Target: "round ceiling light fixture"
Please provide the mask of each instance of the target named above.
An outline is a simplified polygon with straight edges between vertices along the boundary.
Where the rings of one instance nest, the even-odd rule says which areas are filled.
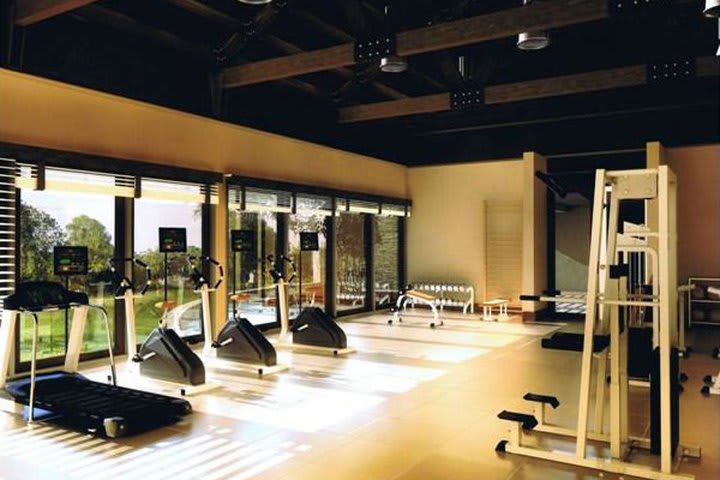
[[[518,35],[517,48],[521,50],[532,51],[547,48],[550,44],[550,37],[548,33],[544,31],[529,31],[527,32],[523,32]],[[533,0],[523,0],[524,5],[529,5]]]
[[[272,2],[272,0],[236,0],[240,3],[251,5],[264,5],[268,4]]]
[[[408,63],[406,59],[402,57],[395,55],[388,55],[381,58],[380,63],[380,68],[382,72],[389,73],[400,73],[405,72],[408,68]]]
[[[526,50],[528,51],[544,49],[550,45],[550,36],[545,32],[523,32],[518,35],[517,47],[522,50]]]
[[[706,17],[716,18],[720,17],[720,0],[706,0],[705,5],[703,12]]]

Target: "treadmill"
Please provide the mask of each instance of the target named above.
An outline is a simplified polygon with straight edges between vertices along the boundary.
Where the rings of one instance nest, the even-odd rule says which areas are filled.
[[[69,290],[60,283],[47,281],[29,281],[17,285],[14,293],[5,298],[0,326],[0,406],[4,410],[25,415],[28,422],[53,421],[69,427],[104,437],[115,438],[131,435],[175,423],[193,410],[187,400],[117,386],[116,375],[108,317],[102,306],[91,305],[86,294]],[[38,324],[43,313],[72,309],[72,320],[64,368],[42,373],[37,373]],[[85,327],[90,308],[101,313],[106,329],[111,370],[110,383],[93,382],[77,372]],[[29,376],[14,379],[9,378],[10,365],[17,327],[21,315],[30,315],[33,320],[32,356]],[[73,262],[87,261],[87,253],[72,252],[72,246],[62,253]]]

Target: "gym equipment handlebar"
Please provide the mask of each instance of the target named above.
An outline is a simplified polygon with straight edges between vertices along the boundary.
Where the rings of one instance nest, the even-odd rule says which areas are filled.
[[[215,291],[221,285],[224,279],[224,270],[222,265],[215,259],[209,256],[203,256],[199,257],[193,256],[188,256],[187,259],[192,271],[192,277],[194,285],[194,290],[198,290],[204,284],[208,283],[203,274],[196,264],[199,260],[201,268],[206,263],[212,264],[217,268],[219,277],[213,287],[208,290]]]
[[[116,299],[121,299],[127,290],[133,291],[134,296],[140,297],[146,293],[152,281],[151,270],[146,263],[135,257],[127,257],[129,258],[115,259],[110,259],[109,266],[112,273],[121,279],[120,283],[114,294]],[[145,271],[145,277],[140,291],[136,293],[136,284],[128,277],[124,273],[124,267],[122,273],[117,270],[122,266],[123,268],[127,262],[140,267]]]

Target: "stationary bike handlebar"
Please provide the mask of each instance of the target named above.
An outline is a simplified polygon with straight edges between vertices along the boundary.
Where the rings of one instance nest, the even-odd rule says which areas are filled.
[[[109,266],[110,270],[116,277],[121,279],[117,289],[115,291],[114,295],[116,299],[122,299],[127,290],[131,290],[134,296],[139,297],[144,295],[147,291],[152,281],[151,270],[147,264],[135,257],[127,257],[129,258],[113,259],[109,260]],[[127,263],[131,263],[140,267],[144,270],[145,274],[140,291],[136,292],[136,285],[124,272],[124,267]]]
[[[273,255],[269,255],[265,258],[271,267],[272,268],[268,270],[271,275],[276,283],[284,277],[283,271],[277,263]],[[289,257],[283,254],[278,257],[280,261],[290,264],[292,268],[291,274],[289,278],[285,279],[285,282],[288,283],[292,282],[296,276],[297,272],[295,262]]]
[[[224,270],[222,265],[215,259],[209,256],[202,256],[198,257],[194,256],[188,256],[187,259],[192,272],[191,277],[193,281],[193,287],[196,292],[201,289],[203,285],[209,285],[208,281],[203,274],[201,270],[202,266],[207,263],[212,265],[217,269],[219,277],[213,287],[208,289],[211,291],[215,291],[222,283],[224,279]]]

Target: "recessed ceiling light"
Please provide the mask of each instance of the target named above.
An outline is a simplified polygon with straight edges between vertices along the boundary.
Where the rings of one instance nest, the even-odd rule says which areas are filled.
[[[237,0],[238,2],[251,5],[261,5],[268,4],[272,2],[272,0]]]

